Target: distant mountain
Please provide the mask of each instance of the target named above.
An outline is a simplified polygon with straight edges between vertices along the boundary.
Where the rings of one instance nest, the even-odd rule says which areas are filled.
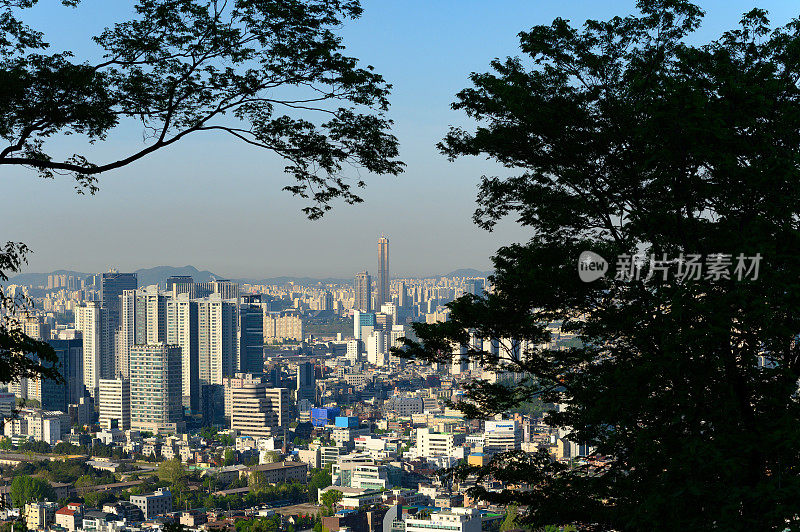
[[[48,275],[56,274],[60,275],[64,274],[75,277],[84,278],[91,274],[67,270],[57,270],[49,273],[25,273],[14,276],[9,279],[8,284],[13,284],[31,286],[46,286]]]
[[[282,277],[262,278],[264,279],[247,278],[233,279],[237,282],[258,285],[283,285],[291,282],[298,285],[312,286],[318,284],[345,284],[354,282],[349,278],[345,279],[337,278],[317,278],[303,277],[281,276]]]
[[[224,279],[225,277],[217,275],[207,270],[201,271],[190,265],[182,267],[164,266],[136,270],[139,286],[147,286],[155,284],[164,283],[169,276],[188,275],[192,277],[195,282],[204,282],[216,279]]]
[[[493,274],[493,271],[481,271],[476,269],[468,268],[464,268],[455,270],[447,274],[438,277],[486,277]]]
[[[226,279],[227,277],[217,275],[207,270],[200,271],[194,266],[188,265],[183,267],[161,266],[136,270],[139,287],[148,286],[154,284],[164,283],[169,276],[189,275],[197,282],[204,282],[216,279]],[[240,278],[231,280],[241,283],[268,285],[282,285],[292,282],[299,285],[313,286],[319,284],[349,284],[353,283],[353,278],[320,278],[285,276],[265,278]],[[84,278],[93,274],[66,270],[58,270],[48,273],[25,273],[12,277],[8,283],[35,287],[47,285],[47,275],[58,274],[64,274]],[[485,277],[494,272],[466,268],[455,270],[447,274],[426,276],[423,278],[456,277]]]

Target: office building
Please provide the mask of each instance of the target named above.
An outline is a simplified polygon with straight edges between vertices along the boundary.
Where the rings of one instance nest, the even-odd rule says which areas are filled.
[[[51,337],[51,330],[50,325],[45,322],[40,316],[25,316],[22,321],[22,326],[24,334],[31,338],[42,341],[48,341]]]
[[[521,449],[522,432],[516,421],[512,420],[490,420],[485,422],[484,439],[484,448],[486,452],[503,452]]]
[[[466,438],[464,434],[450,433],[439,433],[428,427],[416,428],[416,451],[418,456],[424,457],[453,456],[456,447],[464,444]]]
[[[180,431],[183,427],[183,412],[181,400],[181,347],[168,345],[164,343],[155,344],[135,345],[131,348],[130,362],[131,428],[135,430],[144,430],[153,432],[166,431]]]
[[[264,320],[262,307],[258,304],[245,304],[240,306],[239,318],[240,322],[239,331],[239,349],[241,362],[240,369],[243,372],[247,372],[258,373],[263,372],[264,360],[263,352],[264,342]]]
[[[264,383],[251,381],[244,383],[240,387],[231,389],[232,402],[231,417],[231,429],[236,430],[239,434],[256,437],[269,437],[274,435],[274,429],[288,423],[288,390],[284,388],[268,388]]]
[[[39,401],[40,407],[44,410],[66,412],[69,404],[77,402],[84,394],[82,363],[83,351],[81,338],[72,340],[48,340],[47,342],[53,349],[57,358],[56,365],[64,380],[59,382],[53,379],[41,379],[33,378],[21,380],[16,391],[22,395],[22,387],[27,386],[25,397]]]
[[[296,388],[296,400],[299,401],[305,399],[314,404],[316,397],[316,385],[315,364],[308,362],[297,363]]]
[[[389,271],[389,240],[383,235],[378,241],[378,264],[376,284],[375,303],[375,308],[379,310],[384,303],[391,303]]]
[[[99,383],[98,405],[99,411],[99,423],[101,427],[107,430],[115,428],[122,430],[127,430],[131,428],[131,397],[130,382],[122,377],[114,379],[101,379]]]
[[[166,291],[174,297],[180,294],[185,293],[189,294],[190,297],[194,297],[193,290],[194,292],[194,280],[192,276],[179,275],[175,276],[171,276],[166,279]]]
[[[405,521],[405,532],[481,532],[482,528],[482,521],[478,510],[473,508],[454,507],[446,510],[438,511],[431,513],[429,518],[418,518],[409,516]]]
[[[267,399],[270,401],[270,406],[277,419],[277,425],[281,427],[287,427],[292,420],[292,414],[293,410],[289,388],[269,387],[265,391]]]
[[[371,278],[367,270],[356,274],[354,282],[354,292],[355,292],[353,309],[368,313],[372,311],[372,287]]]
[[[377,323],[375,314],[370,312],[363,312],[355,309],[353,313],[354,333],[354,338],[358,340],[364,340],[369,336],[369,332],[364,330],[365,327],[370,327],[374,329]]]
[[[117,367],[115,360],[115,355],[117,348],[117,332],[120,325],[121,307],[120,299],[125,290],[135,290],[138,286],[137,273],[121,273],[114,270],[101,274],[101,291],[100,295],[103,315],[101,336],[102,340],[102,358],[99,378],[113,378]]]

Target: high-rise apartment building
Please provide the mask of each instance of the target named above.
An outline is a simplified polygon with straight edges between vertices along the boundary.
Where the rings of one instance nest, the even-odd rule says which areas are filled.
[[[389,263],[389,240],[384,235],[378,239],[378,263],[377,278],[375,300],[375,308],[380,309],[383,304],[392,302],[390,294]]]
[[[83,365],[83,383],[91,396],[95,397],[101,376],[102,352],[102,334],[103,328],[101,303],[97,301],[89,301],[74,308],[76,329],[81,331],[82,335]]]
[[[364,312],[371,312],[372,308],[372,287],[371,278],[367,270],[356,274],[354,282],[354,290],[355,294],[354,301],[354,309]]]
[[[131,397],[130,382],[122,378],[114,379],[101,379],[99,382],[98,403],[99,415],[99,424],[105,429],[117,428],[121,430],[128,430],[131,426]]]
[[[196,413],[200,407],[199,352],[198,303],[189,299],[189,293],[181,293],[177,297],[167,300],[167,344],[181,347],[182,385],[182,404]]]
[[[284,314],[277,312],[265,312],[263,319],[263,335],[265,343],[281,342],[285,340],[293,340],[298,342],[303,340],[303,320],[299,315],[293,314]]]
[[[238,337],[238,306],[236,301],[225,300],[218,294],[213,294],[208,297],[197,300],[198,306],[198,358],[199,380],[200,384],[222,384],[222,377],[234,374],[239,369]]]
[[[112,378],[121,375],[127,378],[128,374],[128,363],[130,347],[136,344],[167,342],[167,314],[166,309],[168,298],[158,290],[156,284],[147,287],[134,290],[124,290],[119,299],[119,324],[116,336],[116,353],[113,373],[107,378]]]
[[[160,430],[179,431],[183,429],[183,419],[181,379],[181,348],[163,343],[134,345],[130,351],[131,429],[156,432]]]

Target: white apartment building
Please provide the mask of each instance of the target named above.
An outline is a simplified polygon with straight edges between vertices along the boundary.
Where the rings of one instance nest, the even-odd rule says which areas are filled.
[[[100,301],[88,301],[75,308],[75,314],[76,330],[81,330],[83,342],[83,382],[91,396],[95,398],[97,393],[101,372],[102,348],[102,323],[101,319],[102,311]]]
[[[223,376],[234,374],[239,365],[238,342],[238,305],[235,301],[223,300],[220,294],[211,294],[209,297],[197,300],[198,306],[198,374],[200,384],[222,384]]]
[[[105,429],[111,429],[115,421],[117,428],[124,431],[130,429],[131,421],[131,413],[130,382],[120,377],[115,379],[100,379],[98,397],[99,421],[100,425]]]

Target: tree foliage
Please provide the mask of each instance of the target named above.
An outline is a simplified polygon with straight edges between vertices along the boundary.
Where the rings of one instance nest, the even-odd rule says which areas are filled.
[[[20,475],[15,477],[11,483],[10,493],[12,505],[17,508],[23,508],[27,503],[39,501],[56,501],[55,493],[52,487],[45,481],[41,479],[24,475]]]
[[[340,490],[332,489],[322,494],[321,501],[323,505],[332,511],[337,503],[342,500],[343,494]]]
[[[184,466],[178,457],[172,459],[163,461],[158,465],[157,474],[160,481],[168,483],[171,486],[176,486],[185,480],[187,475]]]
[[[351,189],[365,183],[344,171],[352,167],[380,174],[400,174],[396,139],[388,132],[391,123],[385,116],[390,86],[370,67],[360,68],[356,59],[343,54],[342,39],[333,31],[345,21],[360,17],[362,10],[357,0],[254,1],[141,0],[136,3],[134,18],[117,23],[92,39],[103,52],[103,60],[96,62],[76,59],[71,52],[51,53],[43,35],[23,23],[24,9],[38,3],[34,0],[1,0],[0,30],[6,35],[0,42],[0,137],[8,142],[0,151],[0,165],[26,166],[49,178],[60,172],[74,175],[78,192],[96,192],[98,174],[128,165],[191,134],[219,132],[238,141],[277,154],[287,161],[286,170],[296,181],[284,189],[312,201],[305,211],[312,219],[321,216],[335,197],[350,203],[362,201]],[[77,134],[91,142],[105,140],[119,124],[131,120],[139,122],[146,142],[111,161],[93,162],[83,152],[61,158],[47,150],[47,140],[56,135]],[[78,6],[79,1],[64,1],[67,5]]]
[[[498,504],[519,504],[521,522],[530,526],[573,525],[582,530],[798,530],[796,494],[800,488],[799,309],[800,247],[800,20],[772,30],[763,10],[745,14],[740,26],[701,46],[687,43],[703,17],[700,9],[684,0],[639,0],[637,15],[589,22],[579,29],[560,19],[519,34],[523,57],[491,61],[492,72],[471,74],[472,86],[460,92],[453,106],[479,123],[474,130],[452,129],[439,147],[449,158],[480,155],[500,162],[506,174],[482,178],[474,221],[488,229],[508,215],[532,232],[530,242],[503,247],[495,254],[491,291],[482,297],[467,296],[450,304],[450,322],[414,325],[421,343],[405,342],[406,357],[450,363],[456,345],[492,373],[521,373],[525,379],[514,387],[482,380],[471,383],[461,407],[470,417],[489,417],[535,399],[562,406],[545,420],[572,441],[593,447],[591,459],[576,465],[554,461],[546,451],[500,453],[485,467],[461,467],[453,474],[476,481],[472,494]],[[688,256],[698,254],[707,266],[718,252],[732,255],[731,276],[680,277]],[[580,281],[576,269],[580,254],[588,249],[609,260],[611,272],[592,283]],[[615,258],[642,253],[638,279],[617,278]],[[758,275],[737,279],[734,271],[738,254],[763,257]],[[567,346],[553,342],[553,327],[579,340]],[[484,349],[470,338],[496,339],[500,350]],[[488,490],[483,481],[491,478],[517,489]]]

